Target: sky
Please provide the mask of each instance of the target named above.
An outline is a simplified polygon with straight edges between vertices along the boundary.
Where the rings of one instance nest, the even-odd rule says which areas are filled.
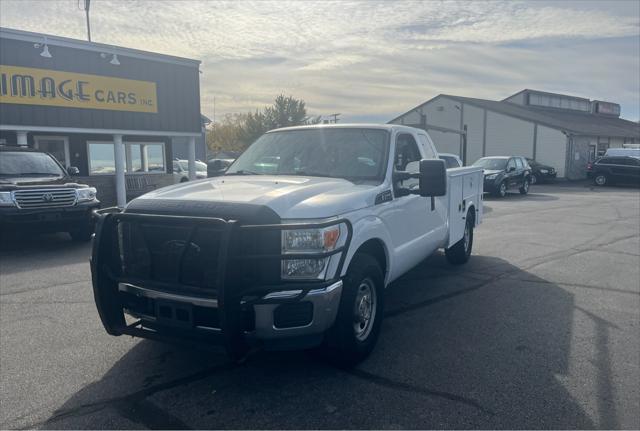
[[[226,114],[254,110],[269,104],[281,93],[304,99],[310,115],[341,114],[341,121],[385,122],[441,93],[500,100],[525,88],[529,88],[621,103],[623,117],[637,122],[640,117],[640,1],[516,1],[424,2],[402,1],[385,2],[237,1],[231,2],[199,1],[91,0],[91,39],[98,42],[201,60],[201,111],[211,118],[218,121]],[[81,39],[86,39],[85,17],[76,0],[0,0],[0,26]]]

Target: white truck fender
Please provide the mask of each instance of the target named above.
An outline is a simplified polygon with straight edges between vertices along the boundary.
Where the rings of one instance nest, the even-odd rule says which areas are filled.
[[[385,274],[385,288],[389,281],[390,270],[393,266],[394,262],[391,244],[392,244],[390,235],[385,225],[379,217],[372,215],[368,215],[361,218],[356,221],[352,221],[352,237],[340,276],[343,277],[346,275],[349,265],[355,254],[366,241],[373,240],[378,241],[384,250],[386,262],[384,264],[386,269]]]

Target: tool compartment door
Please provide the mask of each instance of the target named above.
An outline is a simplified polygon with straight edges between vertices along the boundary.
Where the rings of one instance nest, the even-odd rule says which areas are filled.
[[[464,176],[458,175],[449,175],[448,181],[449,201],[449,209],[448,213],[449,219],[449,240],[447,246],[449,248],[463,237],[465,222],[463,218],[464,217],[464,213],[462,209],[463,191],[463,185]]]

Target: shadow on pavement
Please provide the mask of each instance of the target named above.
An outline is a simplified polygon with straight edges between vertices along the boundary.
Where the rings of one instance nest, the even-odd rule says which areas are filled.
[[[32,270],[35,266],[42,268],[57,267],[63,265],[84,262],[88,262],[91,248],[90,242],[75,242],[65,233],[40,234],[27,232],[8,232],[3,229],[0,233],[0,257],[2,272],[6,274]]]
[[[572,293],[494,257],[473,256],[468,264],[459,268],[446,264],[443,253],[435,254],[393,284],[387,295],[386,318],[378,345],[369,359],[349,372],[333,368],[312,354],[301,352],[259,352],[240,365],[230,364],[223,355],[145,341],[136,344],[100,379],[72,395],[40,428],[118,428],[123,427],[176,428],[574,428],[617,428],[615,408],[599,406],[597,424],[593,422],[560,381],[569,375],[572,327],[576,307]],[[594,397],[611,397],[610,368],[606,328],[598,331],[593,361],[599,372]]]

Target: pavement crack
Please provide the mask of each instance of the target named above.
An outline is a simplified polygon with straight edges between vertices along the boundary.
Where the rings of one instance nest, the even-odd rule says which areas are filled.
[[[473,399],[449,392],[433,390],[426,388],[402,382],[398,382],[388,378],[384,377],[358,369],[345,370],[345,372],[355,377],[377,385],[385,387],[390,389],[433,397],[441,398],[467,405],[490,415],[496,415],[493,411],[481,405],[480,403]]]

